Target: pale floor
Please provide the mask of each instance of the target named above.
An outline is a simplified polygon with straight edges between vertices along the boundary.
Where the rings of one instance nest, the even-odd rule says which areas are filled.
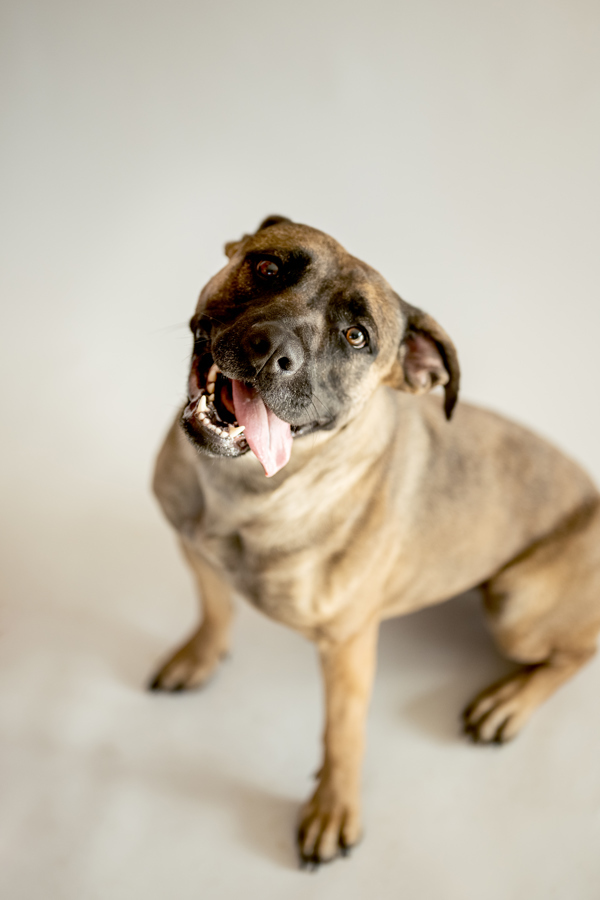
[[[388,900],[600,900],[600,661],[593,662],[543,707],[516,743],[501,749],[470,746],[458,734],[459,712],[475,693],[508,670],[486,634],[476,598],[470,597],[383,626],[364,777],[365,840],[351,857],[313,874],[297,870],[293,841],[294,819],[319,763],[322,700],[314,649],[246,606],[240,608],[232,657],[205,692],[161,697],[143,690],[148,676],[196,619],[191,582],[147,489],[152,459],[185,391],[190,347],[189,321],[199,289],[224,263],[222,247],[276,212],[323,229],[381,272],[402,296],[433,315],[458,345],[464,396],[510,415],[557,442],[600,479],[599,379],[600,5],[592,2],[513,0],[497,3],[398,0],[291,3],[31,0],[2,0],[0,295],[0,380],[2,391],[0,470],[0,900]]]
[[[192,588],[167,529],[149,503],[129,519],[108,510],[65,519],[55,513],[34,522],[15,509],[3,545],[6,600],[0,660],[2,823],[1,896],[11,900],[148,900],[206,898],[406,898],[410,900],[596,900],[600,894],[600,715],[600,665],[594,661],[543,708],[516,743],[502,749],[473,747],[460,738],[457,715],[473,694],[508,669],[485,632],[477,598],[471,595],[382,627],[378,675],[370,717],[364,783],[365,840],[352,856],[314,874],[298,871],[293,844],[294,819],[318,763],[321,699],[314,648],[240,603],[233,653],[208,689],[191,695],[163,696],[145,692],[142,686],[158,660],[190,628],[194,615]]]

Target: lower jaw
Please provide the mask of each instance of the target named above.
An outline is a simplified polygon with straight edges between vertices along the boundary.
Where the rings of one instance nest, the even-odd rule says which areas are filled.
[[[194,356],[190,381],[192,387],[192,375],[196,376],[192,397],[183,410],[181,421],[182,427],[190,439],[200,450],[213,456],[235,457],[248,453],[250,449],[244,434],[244,429],[237,421],[229,422],[223,419],[215,402],[215,394],[223,386],[219,378],[226,378],[216,365],[210,353],[204,353],[204,359]],[[298,425],[291,425],[292,438],[297,438],[322,429],[329,430],[334,423],[323,421],[317,421]],[[223,410],[223,415],[233,416],[230,410]],[[205,361],[207,357],[211,362]]]
[[[200,396],[189,402],[183,410],[181,421],[182,426],[187,435],[198,448],[213,455],[234,457],[247,453],[250,449],[244,436],[242,428],[225,422],[221,419],[215,407],[207,399],[206,392],[202,392]]]

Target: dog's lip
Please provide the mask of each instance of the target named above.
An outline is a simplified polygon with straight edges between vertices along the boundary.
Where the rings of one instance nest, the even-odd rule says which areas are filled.
[[[225,455],[240,455],[250,450],[243,433],[244,429],[235,421],[231,422],[223,419],[215,403],[216,367],[209,352],[205,351],[201,354],[193,353],[188,385],[188,402],[183,411],[182,418],[189,434],[202,436],[209,447],[221,447]],[[212,379],[212,394],[209,390],[208,378]]]
[[[184,410],[184,418],[189,419],[195,417],[201,398],[205,391],[206,381],[213,365],[218,369],[218,373],[230,381],[239,380],[252,387],[260,393],[260,389],[249,379],[236,379],[223,370],[213,356],[209,346],[204,348],[199,352],[193,351],[188,386],[188,403]],[[292,436],[296,438],[320,429],[326,429],[331,427],[334,419],[317,419],[306,423],[298,424],[290,423]],[[288,421],[285,417],[277,414],[284,421]],[[240,438],[236,436],[236,442],[241,443]]]

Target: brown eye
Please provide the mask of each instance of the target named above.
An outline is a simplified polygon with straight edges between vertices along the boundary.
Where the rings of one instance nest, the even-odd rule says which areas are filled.
[[[355,326],[354,326],[346,330],[345,336],[349,344],[356,349],[360,349],[366,346],[367,342],[367,337],[365,332],[361,329]]]
[[[274,278],[279,272],[279,266],[273,260],[262,260],[256,265],[256,270],[259,275],[264,278]]]

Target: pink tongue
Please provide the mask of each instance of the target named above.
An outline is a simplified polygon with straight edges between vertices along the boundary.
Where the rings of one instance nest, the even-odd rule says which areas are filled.
[[[292,443],[291,426],[277,417],[265,404],[256,390],[241,382],[232,379],[232,393],[235,415],[239,424],[245,426],[245,437],[251,449],[263,466],[266,476],[270,477],[286,465],[290,458]]]

